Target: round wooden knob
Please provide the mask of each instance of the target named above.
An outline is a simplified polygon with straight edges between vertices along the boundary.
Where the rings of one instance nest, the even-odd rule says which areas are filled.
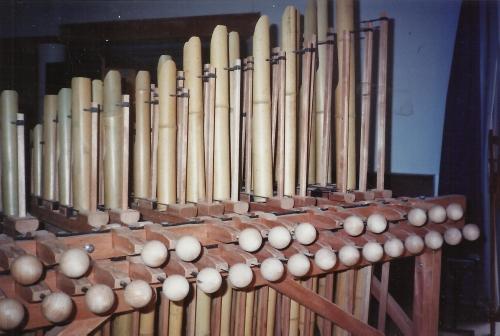
[[[428,214],[429,220],[435,223],[443,223],[446,219],[447,213],[446,215],[446,210],[443,206],[439,205],[434,205],[429,209]]]
[[[419,254],[424,248],[424,242],[421,237],[416,235],[412,234],[405,239],[405,243],[404,244],[406,249],[412,254]]]
[[[311,224],[307,222],[303,222],[298,225],[295,229],[295,237],[298,242],[304,245],[309,245],[313,243],[316,239],[317,237],[317,232],[314,226]]]
[[[189,262],[195,260],[200,255],[201,251],[201,245],[199,241],[195,237],[188,235],[183,236],[177,241],[175,250],[177,254],[181,260]]]
[[[368,261],[373,263],[381,260],[383,256],[383,249],[381,245],[379,243],[375,242],[368,242],[363,246],[362,250],[362,254],[364,258]]]
[[[221,286],[222,282],[222,277],[219,272],[215,269],[211,267],[208,267],[203,269],[198,273],[196,281],[198,287],[204,292],[209,294],[218,291]]]
[[[248,265],[241,263],[237,263],[230,267],[229,271],[228,276],[229,281],[232,287],[237,288],[244,288],[248,286],[252,282],[253,278],[253,273],[251,269]]]
[[[426,213],[423,209],[417,208],[412,208],[408,213],[408,220],[411,225],[418,226],[423,226],[427,221],[427,217]]]
[[[260,267],[261,273],[264,279],[265,279],[272,282],[281,279],[284,273],[284,266],[282,262],[278,259],[273,257],[265,259],[261,264]]]
[[[353,215],[351,215],[344,220],[344,224],[343,225],[344,229],[349,235],[354,236],[358,236],[363,232],[364,228],[364,224],[361,218],[357,216]]]
[[[370,215],[367,219],[367,229],[372,232],[377,234],[381,233],[386,230],[387,226],[387,220],[384,215],[377,213],[375,213]]]
[[[93,286],[86,292],[85,297],[85,301],[87,306],[90,311],[96,314],[104,314],[108,312],[114,304],[115,300],[115,295],[112,289],[106,285],[98,284]]]
[[[337,259],[335,254],[334,251],[329,248],[320,248],[315,254],[314,260],[316,265],[321,269],[327,271],[331,269],[335,266],[336,262]]]
[[[186,278],[180,275],[171,275],[164,281],[162,287],[163,293],[169,300],[174,301],[180,301],[184,299],[188,295],[190,288],[190,286]]]
[[[469,241],[474,241],[478,239],[480,235],[480,230],[478,226],[474,224],[467,224],[463,227],[462,231],[464,238]]]
[[[447,244],[452,245],[452,246],[457,245],[461,242],[462,238],[462,234],[460,230],[456,228],[449,228],[445,231],[444,235],[444,239]]]
[[[0,300],[0,330],[7,331],[15,329],[20,326],[24,319],[25,315],[25,310],[23,305],[18,301],[14,299],[7,298]]]
[[[442,247],[443,242],[443,238],[441,234],[435,231],[429,231],[424,238],[426,247],[427,245],[431,250],[436,250]]]
[[[306,275],[309,271],[311,265],[309,259],[304,254],[300,253],[296,253],[290,257],[287,264],[287,268],[289,272],[293,275],[297,277],[302,277]]]
[[[168,250],[166,246],[161,242],[157,240],[151,240],[146,243],[143,247],[141,254],[142,259],[145,265],[152,267],[158,267],[165,263],[168,257]]]
[[[10,266],[10,270],[11,274],[15,281],[22,285],[31,285],[39,281],[43,273],[43,265],[36,256],[30,255],[22,255],[15,259]]]
[[[49,321],[53,323],[60,323],[65,321],[71,316],[74,307],[73,302],[70,296],[65,293],[61,292],[55,292],[57,293],[52,293],[44,298],[41,305],[42,313],[45,318]]]
[[[454,221],[458,221],[458,220],[462,219],[463,215],[464,215],[464,211],[461,205],[457,203],[452,203],[447,206],[446,211],[448,218]]]
[[[127,285],[124,291],[124,298],[126,303],[132,307],[136,309],[142,308],[149,304],[152,298],[153,294],[152,290],[150,286],[146,281],[142,280],[134,280]]]
[[[61,256],[59,263],[59,268],[62,273],[66,276],[70,278],[79,278],[83,276],[88,270],[90,265],[90,260],[88,254],[84,250],[76,248],[72,248],[65,251]]]
[[[393,258],[395,258],[399,257],[403,254],[404,250],[404,246],[402,241],[400,239],[396,238],[392,238],[385,242],[384,247],[384,252],[389,256]]]
[[[254,252],[258,250],[261,246],[262,244],[262,237],[260,233],[257,229],[251,228],[247,228],[242,231],[241,232],[238,239],[239,244],[242,249],[248,252]]]
[[[277,249],[283,249],[287,247],[290,243],[292,238],[290,232],[285,227],[281,226],[276,226],[270,230],[267,238],[271,246]]]
[[[347,266],[352,266],[359,262],[360,256],[360,254],[357,248],[351,245],[345,245],[340,249],[338,254],[339,258],[342,263],[343,264]]]

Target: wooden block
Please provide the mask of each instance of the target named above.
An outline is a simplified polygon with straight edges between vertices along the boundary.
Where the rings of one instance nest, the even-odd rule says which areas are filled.
[[[74,279],[66,277],[64,274],[58,272],[56,276],[56,285],[58,289],[62,291],[71,296],[76,295],[81,295],[85,294],[86,290],[92,286],[91,282],[85,277]]]
[[[111,223],[120,223],[126,225],[130,225],[135,224],[139,221],[140,217],[140,212],[136,210],[132,209],[111,209],[113,210],[109,210],[109,219]]]
[[[227,201],[222,201],[222,202],[224,206],[224,213],[232,213],[243,214],[247,213],[249,209],[249,205],[248,202],[241,201],[237,201],[225,200]]]
[[[167,207],[166,212],[170,214],[176,215],[181,217],[188,218],[196,217],[197,216],[198,208],[192,204],[172,204]]]
[[[159,283],[161,279],[165,279],[166,275],[164,271],[160,268],[154,268],[146,266],[143,262],[141,256],[132,256],[128,258],[129,262],[129,274],[131,278],[136,279],[140,279],[145,281],[149,283]]]
[[[191,277],[195,276],[198,272],[198,268],[194,264],[187,262],[182,261],[176,254],[175,252],[171,252],[170,254],[168,263],[164,266],[164,270],[168,275],[177,274],[181,275],[185,277]]]
[[[115,228],[111,229],[112,236],[112,240],[113,248],[129,255],[134,254],[139,254],[142,250],[143,247],[146,242],[145,240],[135,235],[133,231],[125,227],[121,227],[119,228]]]
[[[4,234],[0,234],[0,266],[3,270],[7,270],[10,268],[10,264],[18,257],[25,254],[27,252],[20,247],[16,245],[13,239]]]
[[[112,288],[121,288],[126,286],[131,280],[128,273],[128,261],[116,261],[102,260],[94,263],[92,269],[92,279],[94,283],[104,284]]]
[[[328,199],[331,200],[341,202],[351,203],[355,201],[355,197],[354,193],[347,193],[337,192],[333,192],[329,194]]]
[[[38,283],[30,286],[23,286],[15,282],[15,291],[16,295],[24,300],[24,301],[32,303],[33,302],[40,302],[43,298],[51,293],[51,291],[47,285],[42,281]]]
[[[317,201],[315,197],[307,196],[300,196],[297,195],[293,196],[294,203],[294,207],[299,208],[297,207],[315,206],[317,202]]]
[[[222,216],[224,213],[224,205],[223,203],[215,202],[198,202],[197,204],[198,212],[198,216]]]
[[[257,265],[258,261],[256,257],[252,254],[245,251],[239,248],[235,245],[228,244],[220,245],[219,252],[221,256],[224,260],[227,260],[228,264],[244,263],[250,266]]]
[[[39,222],[37,218],[31,216],[21,217],[16,217],[6,216],[4,222],[4,231],[9,234],[13,236],[17,233],[24,235],[28,233],[33,232],[37,230],[39,226]]]
[[[363,191],[355,190],[351,193],[353,193],[355,197],[355,201],[369,201],[374,200],[375,196],[375,192],[371,190],[367,191]]]
[[[67,246],[53,234],[46,231],[38,231],[35,236],[36,246],[36,252],[39,259],[46,265],[53,265],[58,263],[61,255],[67,250]]]
[[[276,207],[287,210],[293,208],[294,206],[294,198],[288,197],[272,197],[268,198],[266,203],[272,207]]]
[[[377,199],[380,198],[391,198],[392,196],[392,191],[390,190],[381,190],[375,189],[371,191],[374,193],[374,197]]]
[[[200,258],[193,262],[198,269],[202,269],[206,267],[210,267],[214,268],[218,271],[228,271],[228,263],[218,254],[218,250],[212,249],[209,250],[203,247],[203,251]]]

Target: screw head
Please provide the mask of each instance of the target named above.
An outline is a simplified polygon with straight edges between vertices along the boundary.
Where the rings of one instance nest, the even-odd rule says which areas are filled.
[[[88,243],[84,245],[84,250],[88,253],[92,253],[95,249],[94,245],[89,243]]]

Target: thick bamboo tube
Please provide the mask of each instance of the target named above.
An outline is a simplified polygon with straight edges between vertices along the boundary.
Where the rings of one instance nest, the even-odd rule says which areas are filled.
[[[33,183],[33,195],[39,197],[41,196],[41,188],[42,182],[41,184],[42,168],[42,150],[43,132],[43,128],[42,124],[36,124],[33,130],[33,177],[32,175]]]
[[[254,60],[253,83],[254,90],[253,91],[252,150],[252,160],[254,183],[254,194],[257,196],[256,201],[263,200],[259,197],[273,197],[273,184],[271,138],[270,82],[270,65],[269,61],[270,55],[269,24],[269,20],[267,16],[261,16],[256,25],[253,37],[253,54]]]
[[[89,112],[91,96],[91,81],[87,78],[78,77],[72,79],[72,160],[73,164],[72,173],[72,191],[73,207],[80,211],[89,211],[90,205],[90,174],[91,120],[91,116]]]
[[[197,287],[196,296],[196,312],[195,335],[198,336],[206,336],[210,335],[210,328],[211,306],[211,299],[210,295],[205,293]]]
[[[240,140],[241,96],[241,71],[240,46],[239,33],[234,31],[229,33],[228,43],[229,47],[229,66],[232,70],[229,75],[229,106],[230,140],[230,154],[231,158],[230,162],[231,166],[231,201],[239,201],[240,161]],[[239,69],[234,68],[239,65]]]
[[[2,183],[3,207],[4,215],[11,216],[18,216],[18,180],[17,141],[17,132],[16,125],[18,109],[18,95],[16,91],[8,90],[3,90],[0,96],[0,105],[1,121],[0,130],[2,153]]]
[[[203,143],[204,139],[203,130],[203,112],[202,83],[201,42],[199,37],[192,37],[184,46],[184,51],[183,55],[184,59],[185,82],[185,86],[189,91],[189,110],[188,133],[187,179],[186,196],[188,202],[197,202],[205,198],[205,188],[204,149]]]
[[[158,139],[158,179],[157,198],[159,203],[166,204],[172,204],[176,202],[176,189],[177,167],[176,163],[177,157],[177,138],[176,140],[177,116],[176,103],[177,99],[176,94],[176,76],[177,72],[175,63],[170,59],[164,59],[160,58],[158,69],[159,122]]]
[[[322,151],[323,147],[324,134],[323,130],[325,113],[331,113],[331,111],[325,111],[325,102],[327,86],[326,82],[327,78],[327,44],[318,44],[317,48],[318,60],[317,74],[316,79],[315,102],[315,121],[316,125],[315,132],[316,137],[312,140],[315,141],[316,159],[316,179],[322,176],[322,162],[326,159],[323,155]],[[317,0],[317,35],[318,41],[323,42],[327,41],[328,23],[328,0]]]
[[[386,133],[387,93],[387,68],[388,46],[388,27],[389,23],[388,20],[382,20],[380,23],[378,66],[377,105],[377,161],[376,159],[377,165],[377,189],[382,190],[384,189],[385,159],[385,152],[386,148],[385,143]]]
[[[251,336],[254,334],[253,329],[254,306],[255,296],[255,290],[253,289],[246,292],[245,308],[244,325],[244,336]]]
[[[151,194],[151,186],[150,182],[151,178],[151,114],[150,107],[151,83],[149,71],[138,71],[135,83],[135,131],[134,154],[133,166],[134,186],[134,196],[140,198],[149,198]]]
[[[248,57],[246,60],[246,66],[245,75],[246,79],[244,83],[244,103],[243,105],[245,117],[243,121],[245,132],[245,137],[243,137],[243,143],[245,148],[244,155],[244,163],[245,185],[245,192],[250,194],[252,191],[253,182],[252,165],[253,158],[252,157],[252,131],[253,127],[252,123],[253,117],[253,76],[254,66],[253,57]]]
[[[296,62],[297,58],[296,53],[297,47],[296,43],[297,39],[296,22],[298,14],[296,9],[292,6],[286,7],[282,17],[282,49],[285,54],[286,60],[285,65],[286,69],[285,94],[285,114],[284,125],[285,129],[284,148],[284,191],[284,195],[294,195],[296,186],[296,173],[297,131],[297,85]]]
[[[285,59],[279,59],[278,68],[279,72],[278,77],[279,86],[278,99],[278,109],[277,126],[278,126],[276,146],[276,160],[275,165],[277,185],[277,197],[283,197],[285,193],[284,188],[285,178],[284,174],[285,146],[285,111],[286,87],[285,83],[286,79],[286,57],[283,51],[279,55],[285,57]],[[294,90],[297,91],[297,85],[295,85]],[[296,71],[296,67],[292,70]]]
[[[139,335],[142,336],[151,336],[155,335],[155,318],[156,312],[154,308],[154,306],[150,311],[142,313],[140,313],[140,328]]]
[[[231,336],[231,306],[233,294],[232,288],[225,281],[223,285],[224,294],[222,294],[221,313],[220,336]]]
[[[57,95],[45,95],[44,100],[43,127],[43,166],[42,197],[47,200],[55,200],[55,187],[56,165],[56,129],[57,107]]]
[[[148,197],[151,199],[157,199],[157,193],[158,175],[157,171],[158,165],[158,142],[159,120],[159,116],[158,91],[155,84],[151,84],[150,89],[150,112],[151,116],[150,120],[151,128],[151,133],[149,138],[150,142],[150,171],[151,177],[149,185],[150,190],[150,194]]]
[[[170,304],[169,311],[168,334],[170,336],[178,336],[182,335],[183,328],[183,324],[184,306],[183,301],[175,302],[171,301]]]
[[[104,180],[105,186],[104,191],[104,204],[107,209],[119,209],[122,205],[123,163],[123,121],[121,87],[121,77],[119,72],[115,70],[110,70],[106,75],[104,81],[104,98],[103,111],[104,133]]]
[[[112,325],[112,336],[132,336],[132,313],[127,313],[125,314],[117,315],[113,318]]]
[[[102,80],[94,79],[92,82],[92,102],[98,105],[99,110],[98,131],[98,168],[98,204],[104,204],[104,164],[103,153],[104,143],[103,145],[104,137],[104,128],[102,111],[103,105],[103,84]]]
[[[59,186],[58,190],[59,194],[59,202],[63,205],[71,205],[71,100],[72,92],[70,88],[61,88],[58,94],[58,100],[57,117],[58,121],[57,128],[57,138],[59,150],[58,171],[58,180]]]
[[[18,216],[22,218],[26,216],[26,182],[25,159],[25,133],[24,135],[25,123],[24,114],[20,113],[17,113],[17,126],[16,130],[17,136],[17,151],[18,171]]]
[[[356,151],[355,144],[356,140],[355,121],[355,50],[351,47],[349,64],[350,63],[349,71],[351,80],[349,86],[348,94],[349,104],[349,130],[347,154],[348,166],[348,176],[347,189],[354,189],[356,182]],[[336,16],[335,20],[337,36],[342,36],[343,31],[350,32],[354,30],[354,0],[337,0],[335,10]],[[342,125],[341,121],[337,116],[336,121],[336,128],[337,158],[341,149]],[[336,87],[336,96],[335,111],[341,111],[342,102],[342,86],[341,84]],[[339,39],[338,43],[339,69],[342,69],[344,60],[342,56],[345,45],[343,40]],[[341,179],[339,165],[339,160],[337,160],[337,182]],[[342,73],[340,73],[338,78],[342,78]]]
[[[214,151],[214,181],[213,196],[215,200],[228,200],[230,197],[230,149],[229,126],[229,79],[228,68],[229,64],[228,59],[228,32],[225,26],[219,25],[215,27],[212,35],[210,47],[210,63],[215,69],[216,76],[215,97]]]

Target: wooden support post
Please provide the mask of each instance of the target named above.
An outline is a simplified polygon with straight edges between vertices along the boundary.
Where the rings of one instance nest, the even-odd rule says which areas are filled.
[[[379,303],[378,318],[377,329],[384,333],[385,331],[386,316],[387,310],[388,290],[389,280],[390,262],[386,262],[382,264],[381,284],[380,288]]]

